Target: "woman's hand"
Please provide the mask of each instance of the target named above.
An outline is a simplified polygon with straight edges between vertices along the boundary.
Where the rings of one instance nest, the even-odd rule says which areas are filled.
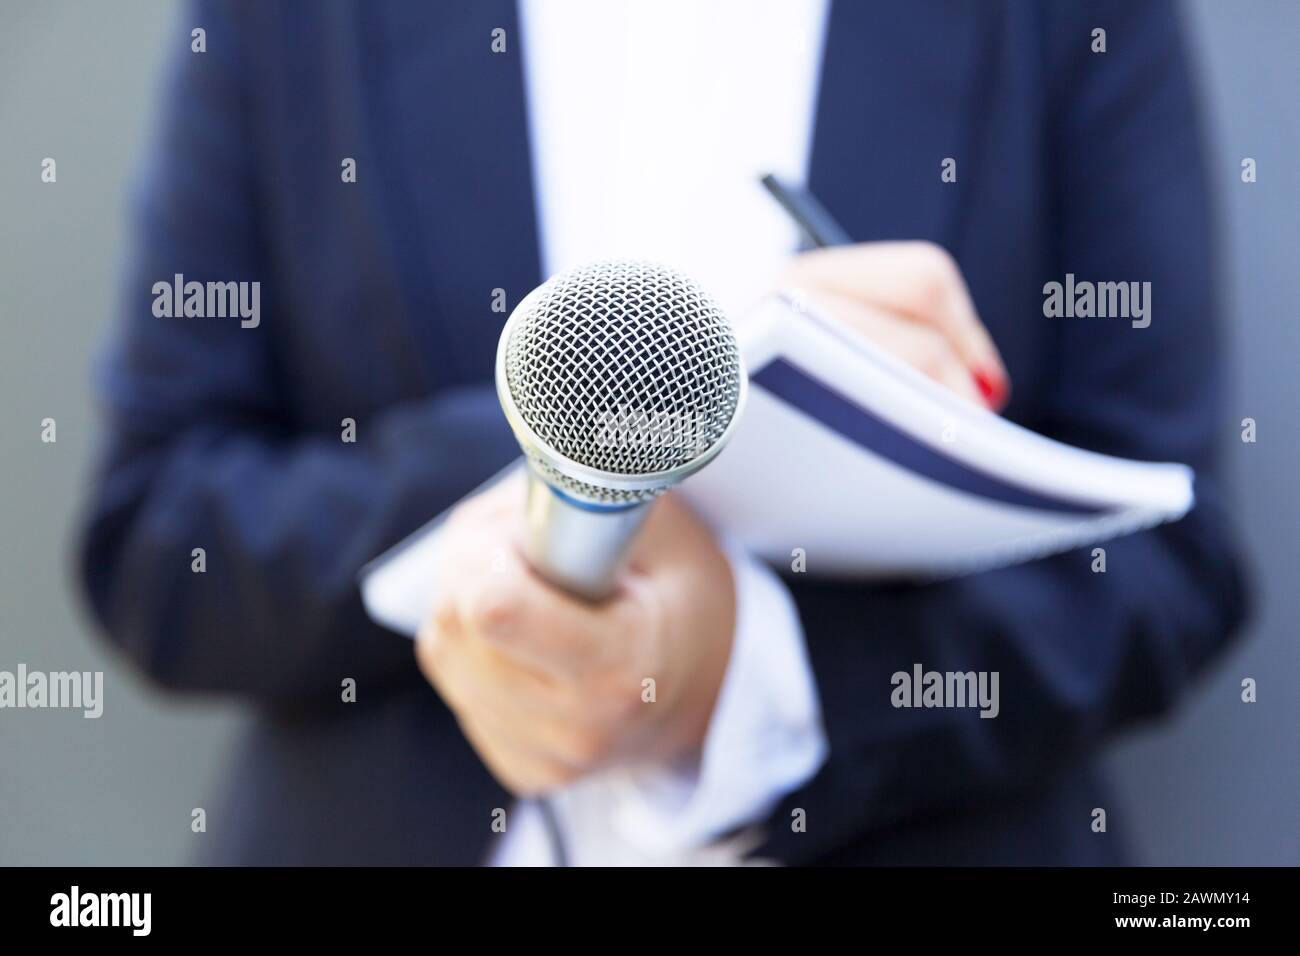
[[[1003,408],[1010,393],[1010,380],[999,353],[978,316],[956,262],[941,246],[926,242],[875,242],[808,252],[793,259],[780,285],[803,292],[821,311],[845,323],[875,343],[957,393],[996,410]]]
[[[445,525],[437,575],[439,602],[417,638],[416,655],[422,671],[456,715],[469,741],[498,780],[517,795],[544,793],[616,762],[668,761],[696,751],[703,740],[729,657],[735,616],[735,596],[729,563],[707,530],[671,494],[655,502],[637,538],[615,596],[599,605],[576,599],[548,584],[526,565],[516,549],[516,534],[525,526],[523,483],[509,480],[458,506]],[[646,680],[654,681],[653,699],[648,699]]]

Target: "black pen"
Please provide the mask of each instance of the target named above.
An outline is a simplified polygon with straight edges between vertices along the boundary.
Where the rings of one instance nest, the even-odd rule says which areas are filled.
[[[761,177],[761,183],[773,197],[787,212],[814,246],[825,247],[851,244],[853,240],[814,196],[807,190],[785,184],[769,173]]]

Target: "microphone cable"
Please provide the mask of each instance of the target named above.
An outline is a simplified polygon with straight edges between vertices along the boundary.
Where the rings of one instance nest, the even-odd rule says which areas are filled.
[[[569,868],[571,865],[562,830],[554,805],[551,801],[545,798],[538,798],[537,803],[548,838],[554,867]]]

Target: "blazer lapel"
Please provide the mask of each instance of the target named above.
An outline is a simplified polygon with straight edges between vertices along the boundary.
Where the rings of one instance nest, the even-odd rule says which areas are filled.
[[[976,69],[981,46],[993,29],[984,22],[998,19],[992,5],[915,0],[905,4],[833,2],[828,25],[808,185],[856,241],[920,238],[951,244],[959,227],[961,189],[940,180],[941,162],[947,157],[957,158],[959,177],[972,175],[973,157],[966,147],[971,141],[983,85]]]
[[[490,378],[496,342],[509,309],[540,280],[540,274],[518,21],[512,0],[477,0],[472,4],[395,4],[382,6],[383,91],[372,128],[396,180],[385,191],[386,214],[396,225],[405,278],[411,289],[412,314],[440,386]],[[505,52],[493,52],[495,30],[504,30]],[[507,313],[492,310],[503,289]]]

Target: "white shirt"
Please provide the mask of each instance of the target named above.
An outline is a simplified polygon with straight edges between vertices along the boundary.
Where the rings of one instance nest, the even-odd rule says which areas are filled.
[[[521,0],[521,30],[542,258],[546,275],[602,257],[646,258],[674,266],[702,283],[733,318],[741,315],[773,282],[798,241],[796,228],[757,182],[766,171],[798,183],[806,179],[827,9],[827,0],[628,0]],[[735,863],[748,844],[745,836],[720,842],[718,836],[764,819],[783,796],[810,779],[825,759],[827,748],[816,691],[794,602],[776,574],[735,546],[726,544],[736,584],[737,620],[732,653],[700,757],[687,766],[621,769],[598,774],[551,798],[574,865]],[[492,854],[494,865],[548,865],[553,859],[537,805],[523,801],[508,813],[505,835]]]

